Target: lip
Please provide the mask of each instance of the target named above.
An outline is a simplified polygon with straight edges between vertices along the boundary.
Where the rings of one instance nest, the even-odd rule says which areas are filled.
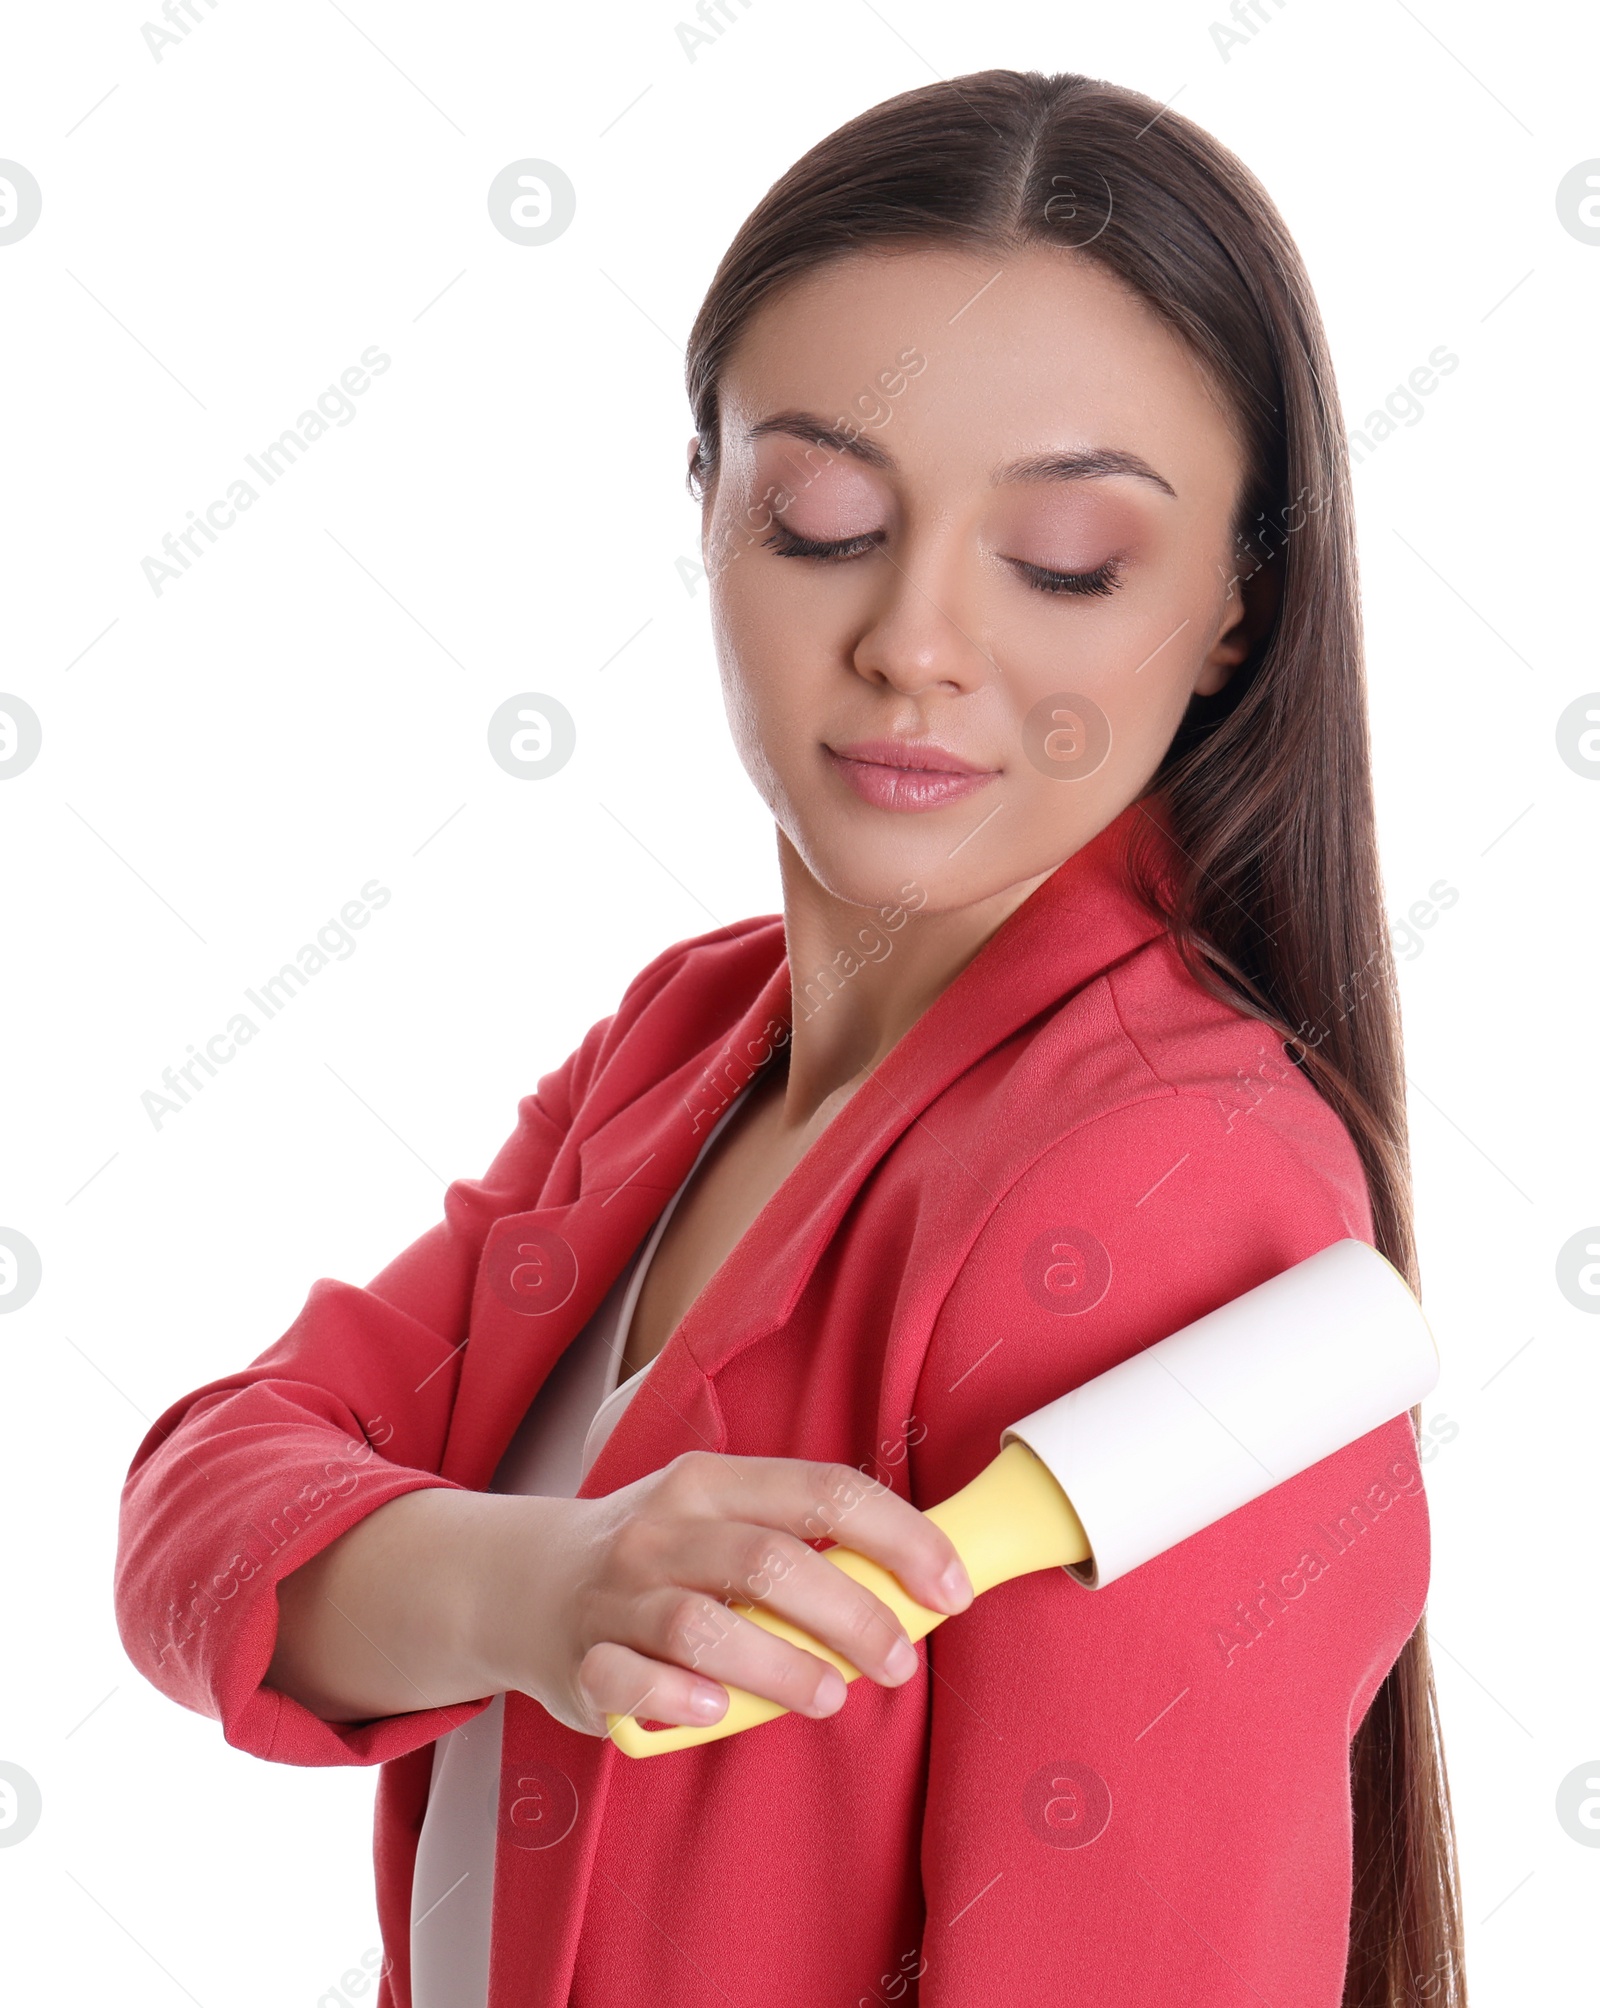
[[[855,741],[841,748],[822,746],[831,767],[860,798],[877,807],[900,812],[926,812],[965,798],[996,778],[997,770],[981,768],[934,741],[878,740]]]

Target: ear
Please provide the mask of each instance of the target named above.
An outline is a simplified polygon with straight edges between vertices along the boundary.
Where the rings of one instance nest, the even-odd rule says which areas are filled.
[[[686,450],[686,485],[691,495],[698,501],[705,503],[711,494],[714,483],[702,485],[695,471],[701,445],[701,438],[698,433],[689,438]]]
[[[1263,561],[1255,562],[1250,554],[1241,556],[1241,570],[1230,580],[1219,632],[1193,685],[1196,695],[1213,696],[1224,688],[1238,667],[1252,655],[1272,626],[1281,604],[1284,564],[1282,544]]]

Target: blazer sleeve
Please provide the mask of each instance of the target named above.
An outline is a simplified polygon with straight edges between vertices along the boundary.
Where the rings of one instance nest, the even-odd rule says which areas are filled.
[[[921,1856],[928,1915],[923,2008],[949,2008],[977,1998],[1227,2008],[1262,2000],[1339,2008],[1351,1894],[1350,1738],[1425,1606],[1429,1551],[1427,1514],[1411,1422],[1404,1414],[1099,1590],[1053,1568],[999,1586],[929,1638],[931,1743]],[[937,1318],[917,1405],[928,1426],[914,1483],[919,1505],[947,1496],[993,1456],[1006,1425],[1344,1236],[1374,1239],[1366,1188],[1349,1134],[1300,1076],[1244,1114],[1195,1090],[1159,1093],[1086,1123],[1050,1148],[999,1198]]]
[[[518,1103],[517,1124],[482,1178],[458,1178],[446,1190],[442,1218],[363,1287],[318,1278],[290,1328],[252,1364],[180,1397],[157,1419],[136,1450],[122,1493],[114,1587],[118,1632],[136,1668],[170,1699],[219,1721],[227,1743],[265,1759],[300,1765],[380,1764],[421,1746],[488,1707],[488,1699],[352,1723],[326,1723],[298,1702],[261,1684],[277,1642],[277,1583],[378,1507],[410,1490],[457,1485],[439,1476],[481,1247],[496,1218],[535,1205],[614,1019],[597,1022],[574,1053]]]

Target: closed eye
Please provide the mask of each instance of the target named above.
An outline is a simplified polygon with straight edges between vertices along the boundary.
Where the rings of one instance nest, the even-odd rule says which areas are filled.
[[[1109,595],[1121,581],[1122,566],[1114,556],[1089,572],[1059,572],[1021,560],[1008,560],[1034,589],[1050,594]],[[827,562],[843,562],[864,555],[882,541],[882,532],[869,533],[849,539],[820,540],[803,537],[781,524],[776,524],[762,542],[780,557],[805,558]]]
[[[780,524],[775,524],[770,534],[763,540],[765,545],[784,557],[836,560],[862,555],[878,541],[881,533],[872,533],[849,539],[825,541],[803,537]]]
[[[1108,595],[1121,583],[1121,563],[1113,556],[1091,571],[1081,572],[1061,572],[1037,566],[1026,561],[1009,560],[1035,588],[1044,592],[1054,594]]]

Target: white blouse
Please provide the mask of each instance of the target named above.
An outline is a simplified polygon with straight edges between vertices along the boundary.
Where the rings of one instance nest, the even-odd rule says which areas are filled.
[[[504,1696],[498,1693],[481,1715],[436,1740],[429,1797],[420,1833],[413,1885],[410,1941],[413,2008],[486,2008]],[[530,1405],[487,1488],[492,1493],[572,1498],[654,1361],[616,1384],[637,1297],[665,1227],[711,1143],[749,1092],[747,1082],[708,1133],[688,1174],[590,1319],[565,1350]]]

